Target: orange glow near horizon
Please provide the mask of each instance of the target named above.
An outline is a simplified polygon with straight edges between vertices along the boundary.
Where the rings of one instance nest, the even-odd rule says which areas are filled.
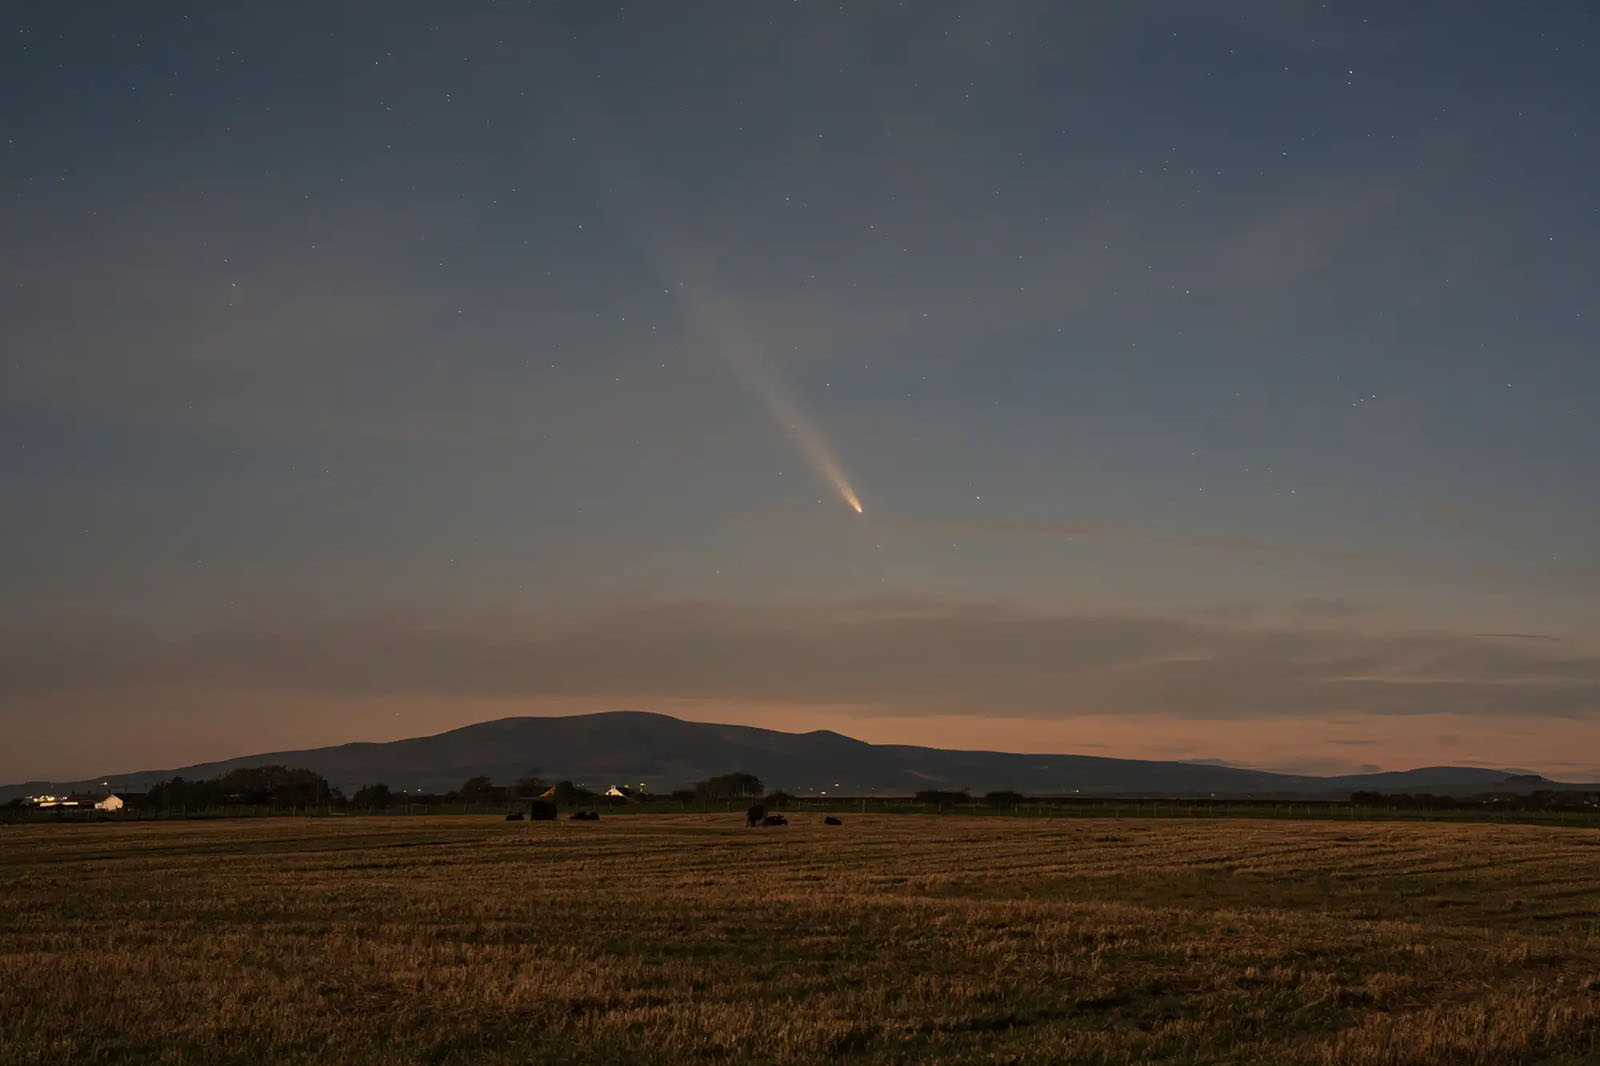
[[[164,693],[163,712],[148,721],[107,718],[88,741],[80,729],[35,738],[40,749],[28,766],[40,779],[69,780],[96,774],[171,767],[268,751],[316,747],[358,741],[380,742],[430,735],[483,721],[523,715],[560,716],[615,710],[653,711],[692,721],[744,725],[795,733],[826,729],[873,744],[909,744],[956,749],[1068,754],[1155,760],[1221,760],[1251,768],[1329,775],[1370,769],[1397,770],[1444,764],[1533,770],[1559,780],[1594,781],[1600,765],[1571,762],[1571,751],[1600,749],[1600,722],[1542,718],[1507,724],[1469,714],[1298,716],[1291,715],[1222,721],[1161,715],[1082,714],[1055,719],[957,714],[896,714],[865,705],[626,696],[454,699],[445,704],[427,697],[349,697],[330,700],[308,699],[304,693],[191,691]],[[261,714],[245,723],[206,718],[196,711],[244,705]],[[41,721],[81,721],[81,700],[78,717],[43,715]],[[35,705],[42,712],[61,708],[52,700]],[[45,754],[71,750],[71,760]]]

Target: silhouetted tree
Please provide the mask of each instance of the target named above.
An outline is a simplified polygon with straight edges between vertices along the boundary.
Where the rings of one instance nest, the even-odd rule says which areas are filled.
[[[591,790],[580,788],[567,779],[555,784],[555,794],[554,798],[556,803],[567,806],[583,803],[592,803],[600,799],[599,795]]]
[[[695,793],[702,798],[720,799],[759,796],[763,794],[763,786],[759,777],[746,773],[729,773],[696,783]]]
[[[533,798],[541,795],[550,788],[549,783],[536,773],[518,779],[514,787],[515,794],[522,798]]]
[[[496,791],[490,778],[486,776],[475,776],[464,782],[459,791],[462,798],[470,802],[484,802],[494,799]]]
[[[352,797],[352,803],[356,808],[382,810],[390,807],[393,801],[393,795],[391,790],[386,784],[378,783],[359,788]]]
[[[188,781],[179,776],[153,786],[149,794],[151,806],[164,808],[181,807],[197,808],[236,805],[263,806],[278,808],[319,806],[334,803],[340,796],[321,775],[307,769],[290,769],[280,765],[241,768],[204,781]]]

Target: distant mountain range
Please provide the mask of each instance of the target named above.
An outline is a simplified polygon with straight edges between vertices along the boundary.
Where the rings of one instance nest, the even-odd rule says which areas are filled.
[[[798,734],[743,726],[693,722],[653,713],[622,711],[563,717],[517,717],[485,722],[426,737],[259,754],[172,769],[117,773],[79,782],[32,782],[0,787],[0,803],[19,795],[97,787],[102,782],[134,792],[176,775],[199,780],[243,767],[278,764],[315,771],[346,791],[379,781],[393,788],[445,792],[480,774],[505,785],[530,774],[601,788],[620,783],[664,793],[725,772],[755,773],[767,786],[801,794],[907,794],[924,789],[1014,790],[1022,793],[1115,796],[1341,797],[1358,790],[1452,793],[1575,787],[1508,770],[1450,766],[1333,777],[1303,776],[1192,762],[1164,762],[1076,755],[1026,754],[869,744],[828,730]]]

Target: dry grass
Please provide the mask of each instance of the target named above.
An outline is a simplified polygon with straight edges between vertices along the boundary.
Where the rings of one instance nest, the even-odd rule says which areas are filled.
[[[737,815],[613,817],[596,824],[526,824],[456,816],[0,827],[0,1063],[514,1063],[852,1062],[1481,1064],[1600,1063],[1600,833],[1517,826],[853,817],[832,830],[809,814],[788,829],[745,831]]]

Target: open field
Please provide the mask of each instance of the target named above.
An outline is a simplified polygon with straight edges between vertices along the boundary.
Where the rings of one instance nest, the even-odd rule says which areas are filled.
[[[973,1062],[1421,1064],[1600,1063],[1600,833],[1587,829],[1483,825],[856,816],[831,829],[809,814],[786,829],[746,830],[730,815],[634,815],[585,825],[424,816],[0,826],[0,1063],[390,1063]]]

